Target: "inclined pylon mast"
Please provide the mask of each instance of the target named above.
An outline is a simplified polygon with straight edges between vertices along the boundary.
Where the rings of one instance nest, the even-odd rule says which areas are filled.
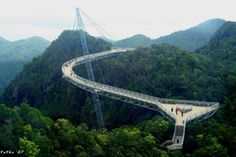
[[[76,8],[76,30],[79,30],[80,38],[83,51],[83,55],[89,55],[89,51],[88,49],[86,37],[85,33],[85,29],[81,16],[79,8]],[[103,128],[102,129],[105,127],[104,124],[103,116],[99,99],[98,95],[96,91],[93,91],[92,96],[94,107],[98,124],[99,128]],[[94,82],[95,82],[95,79],[92,66],[91,61],[85,63],[88,79]]]

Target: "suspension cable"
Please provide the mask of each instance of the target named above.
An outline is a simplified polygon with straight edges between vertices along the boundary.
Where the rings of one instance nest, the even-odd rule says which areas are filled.
[[[76,29],[77,18],[75,17],[74,23],[73,26],[73,30],[77,30]]]
[[[98,25],[91,19],[93,18],[91,18],[80,9],[81,13],[83,13],[83,14],[86,18],[96,29],[104,38],[106,38],[103,32],[100,30],[101,28],[99,25],[100,29],[95,25]],[[98,69],[101,76],[101,78],[104,84],[105,82],[105,80],[100,66],[98,60],[95,60],[95,61],[97,64]],[[103,30],[104,32],[104,29]]]
[[[113,41],[114,39],[114,37],[99,25],[90,17],[82,10],[80,8],[81,11],[88,20],[94,25],[97,30],[99,29],[102,30],[98,32],[102,32],[102,31],[108,35]],[[104,37],[106,36],[102,33],[104,36]]]

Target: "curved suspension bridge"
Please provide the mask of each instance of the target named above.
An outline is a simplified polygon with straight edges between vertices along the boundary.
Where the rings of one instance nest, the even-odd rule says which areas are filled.
[[[83,52],[84,55],[73,59],[64,63],[62,67],[63,78],[76,86],[92,93],[95,111],[97,117],[98,123],[101,128],[105,128],[104,127],[103,117],[100,105],[98,94],[114,99],[119,100],[152,110],[160,112],[163,116],[171,120],[175,120],[175,129],[174,134],[171,140],[168,140],[161,145],[166,147],[170,150],[178,149],[182,149],[184,140],[185,132],[185,128],[188,123],[194,120],[198,120],[205,119],[209,117],[215,113],[220,106],[218,102],[194,101],[187,100],[169,99],[161,98],[148,95],[124,89],[107,85],[101,83],[95,82],[95,80],[91,63],[93,61],[110,57],[114,56],[121,53],[129,53],[135,49],[129,48],[119,48],[113,49],[106,51],[93,54],[89,54],[85,33],[84,25],[80,14],[80,10],[83,13],[79,8],[76,8],[76,16],[77,24],[76,29],[79,30]],[[80,65],[85,63],[88,76],[88,80],[76,74],[73,69],[75,67]],[[94,21],[84,13],[89,20],[92,24],[97,25]]]
[[[92,81],[84,78],[76,74],[73,69],[75,67],[88,62],[113,56],[119,53],[128,53],[134,49],[112,49],[112,50],[81,56],[66,62],[62,66],[63,78],[75,85],[87,91],[112,98],[130,103],[142,107],[153,110],[158,111],[162,114],[167,118],[175,121],[175,131],[172,140],[168,140],[162,144],[166,146],[171,150],[174,149],[182,149],[183,143],[184,142],[185,128],[186,124],[191,121],[197,119],[204,119],[209,117],[215,112],[216,112],[219,107],[219,103],[215,102],[195,101],[184,100],[172,99],[166,99],[152,96],[128,90],[123,89]]]

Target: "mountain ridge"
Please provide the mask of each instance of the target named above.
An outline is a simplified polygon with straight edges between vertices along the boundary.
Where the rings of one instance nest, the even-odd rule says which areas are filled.
[[[142,34],[138,34],[134,35],[130,37],[114,42],[113,41],[113,46],[118,47],[135,47],[150,46],[151,44],[152,39]]]
[[[31,60],[32,58],[37,56],[41,54],[46,48],[49,44],[50,42],[45,39],[41,37],[34,36],[29,38],[18,40],[12,42],[8,42],[0,47],[0,56],[2,61],[11,60],[11,61],[16,60]]]
[[[146,35],[141,35],[138,39],[136,35],[126,38],[113,43],[113,46],[118,47],[135,47],[133,48],[145,46],[143,47],[145,47],[149,46],[153,44],[160,44],[165,43],[177,46],[184,49],[192,52],[208,43],[208,42],[217,29],[225,22],[225,20],[217,18],[213,19],[211,19],[203,22],[197,25],[184,30],[177,31],[169,34],[169,35],[162,36],[156,39],[149,39],[151,38],[144,36]]]
[[[35,57],[42,54],[49,44],[49,42],[45,39],[41,37],[36,36],[28,38],[14,41],[8,41],[2,38],[2,46],[1,43],[1,38],[0,41],[0,67],[1,65],[0,72],[0,94],[4,89],[17,74],[22,70],[24,65],[30,61]]]
[[[185,51],[175,46],[164,44],[160,45],[153,45],[148,48],[139,48],[132,52],[107,60],[98,61],[99,65],[93,61],[94,73],[96,77],[96,81],[101,82],[105,81],[106,84],[115,86],[143,93],[161,97],[188,99],[209,100],[216,101],[214,97],[221,99],[220,96],[223,95],[220,90],[213,91],[212,89],[222,89],[221,80],[214,79],[218,72],[214,71],[213,63],[202,56]],[[82,54],[82,49],[80,43],[79,33],[76,31],[66,31],[61,34],[57,40],[53,41],[43,54],[35,59],[24,67],[23,71],[16,77],[6,89],[2,96],[2,102],[16,106],[22,102],[26,102],[40,109],[46,114],[54,118],[65,117],[76,123],[85,122],[90,126],[94,126],[96,123],[91,99],[85,91],[74,86],[62,79],[61,64]],[[107,123],[111,128],[140,119],[152,116],[153,112],[117,101],[101,97],[101,101],[104,106],[104,116]],[[88,36],[89,49],[91,53],[110,49],[111,45],[103,40]],[[85,68],[83,66],[75,68],[75,71],[86,77]],[[205,76],[211,84],[208,87],[210,91],[206,94],[207,81],[200,76]],[[148,84],[143,84],[146,79],[150,80],[150,84],[154,84],[152,89]],[[130,117],[125,116],[126,112],[130,112]],[[140,74],[135,69],[139,71],[146,71]],[[157,89],[156,94],[153,88]],[[142,115],[137,116],[138,112]],[[100,73],[103,73],[102,77]]]
[[[216,32],[211,39],[208,44],[201,48],[195,52],[212,58],[217,61],[226,62],[228,62],[228,64],[231,64],[236,61],[236,46],[235,48],[236,42],[236,22],[231,22],[229,21],[222,25]]]

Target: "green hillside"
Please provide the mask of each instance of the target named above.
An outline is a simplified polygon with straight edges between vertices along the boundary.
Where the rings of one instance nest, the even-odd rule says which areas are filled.
[[[172,44],[187,50],[192,51],[193,51],[207,44],[210,39],[220,26],[225,23],[225,21],[221,19],[212,19],[207,21],[206,21],[194,27],[190,28],[186,30],[180,31],[170,34],[171,35],[161,37],[153,41],[155,42],[152,42],[158,44],[162,43],[165,43]]]
[[[217,61],[231,62],[235,62],[236,58],[236,22],[226,22],[214,35],[210,41],[209,44],[198,50],[196,52],[210,57]]]
[[[209,44],[198,50],[195,52],[204,55],[210,58],[216,63],[218,63],[224,65],[225,73],[223,74],[225,78],[227,95],[225,102],[226,102],[226,110],[224,114],[226,115],[227,119],[231,124],[235,126],[236,122],[235,114],[233,113],[236,113],[236,23],[234,22],[226,22],[214,35],[212,39],[210,40]]]
[[[4,89],[13,79],[23,68],[23,67],[26,62],[24,61],[13,61],[1,62],[0,60],[0,95],[4,90]]]
[[[53,41],[51,45],[47,48],[44,54],[32,60],[32,62],[26,65],[23,70],[13,81],[6,89],[3,95],[4,99],[4,102],[14,105],[21,103],[22,101],[27,102],[39,108],[43,109],[49,113],[49,115],[57,117],[66,117],[71,116],[81,122],[81,118],[75,118],[80,112],[78,108],[85,106],[86,97],[86,93],[83,91],[66,82],[66,81],[62,79],[61,66],[64,62],[82,54],[82,50],[79,37],[79,32],[69,31],[64,31],[57,40]],[[88,40],[90,52],[98,52],[103,50],[110,49],[110,44],[101,39],[97,39],[92,37],[88,37]],[[17,88],[17,95],[12,94]],[[6,95],[11,94],[8,96]]]

